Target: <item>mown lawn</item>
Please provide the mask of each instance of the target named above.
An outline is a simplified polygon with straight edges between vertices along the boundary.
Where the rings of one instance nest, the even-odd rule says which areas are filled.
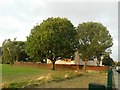
[[[46,70],[43,68],[38,68],[26,67],[22,67],[12,66],[4,64],[2,66],[2,82],[7,82],[20,81],[18,80],[22,81],[22,80],[31,78],[39,75],[44,74],[50,70]]]
[[[64,70],[58,70],[52,71],[54,70],[44,68],[30,67],[26,67],[14,66],[13,64],[13,66],[5,64],[0,64],[1,67],[2,65],[2,83],[0,85],[3,86],[4,86],[3,83],[4,85],[5,83],[5,88],[7,84],[8,87],[10,83],[12,87],[22,87],[23,83],[24,85],[30,83],[28,82],[32,80],[36,80],[36,79],[42,76],[46,76],[43,78],[45,79],[50,75],[52,75],[52,81],[59,81],[63,80],[65,75],[67,74],[71,74],[72,77],[72,72],[74,77],[74,71],[68,70],[62,71]],[[35,82],[37,81],[33,81]]]
[[[3,88],[7,84],[9,88],[10,87],[12,88],[27,87],[25,86],[32,88],[87,88],[89,83],[96,83],[105,84],[106,86],[107,77],[107,73],[103,71],[104,72],[81,72],[83,71],[76,72],[73,70],[65,70],[67,69],[61,70],[63,69],[54,71],[49,69],[49,70],[44,68],[28,67],[12,66],[3,64],[2,67],[2,84]],[[5,82],[5,85],[4,84]]]

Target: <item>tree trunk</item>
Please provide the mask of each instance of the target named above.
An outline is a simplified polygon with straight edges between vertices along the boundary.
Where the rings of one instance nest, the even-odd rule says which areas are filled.
[[[87,59],[85,59],[84,64],[84,71],[86,71],[86,69]]]
[[[55,70],[55,68],[56,56],[54,59],[52,55],[49,59],[51,60],[52,64],[52,70]]]
[[[78,70],[80,69],[78,64],[76,64],[76,71],[80,71]]]
[[[16,62],[20,61],[19,60],[18,61],[19,57],[17,54]]]
[[[96,66],[100,66],[100,60],[98,60],[98,65]]]
[[[97,58],[97,63],[98,61],[97,66],[100,66],[100,61],[101,59],[98,55]]]
[[[14,61],[12,59],[10,62],[11,67],[14,63]]]
[[[52,61],[52,66],[53,64],[52,70],[55,70],[55,61]]]
[[[10,65],[12,66],[14,63],[14,59],[12,55],[10,58]]]
[[[16,55],[15,58],[15,62],[18,62],[18,55]]]

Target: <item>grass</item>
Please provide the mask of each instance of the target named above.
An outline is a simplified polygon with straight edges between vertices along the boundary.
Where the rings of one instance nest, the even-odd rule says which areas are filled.
[[[3,64],[2,67],[2,85],[3,87],[16,88],[30,87],[47,88],[78,88],[85,88],[87,87],[89,83],[95,83],[106,84],[107,77],[106,72],[85,72],[79,71],[81,72],[76,72],[72,70],[54,70],[56,71],[46,69],[44,68],[27,67],[14,66],[6,65]]]
[[[57,76],[55,79],[58,81],[54,81],[49,83],[47,82],[43,84],[38,84],[37,86],[33,86],[31,87],[38,88],[88,88],[89,83],[93,83],[102,84],[106,86],[107,84],[107,74],[104,72],[89,72],[91,73],[87,72],[80,72],[82,71],[78,72],[83,74],[78,74],[72,73],[68,72],[70,73],[67,73],[69,78],[64,79],[60,77]]]
[[[19,67],[7,65],[3,64],[2,67],[2,82],[7,82],[11,81],[9,82],[15,81],[19,81],[20,80],[21,81],[22,80],[31,78],[44,73],[48,71],[49,70],[46,70],[38,68],[32,68],[28,67],[30,68],[26,67]]]
[[[58,70],[54,71],[52,70],[48,70],[44,68],[27,67],[14,66],[14,65],[12,66],[4,64],[0,66],[2,66],[2,86],[5,87],[13,87],[11,88],[18,87],[23,87],[25,85],[30,84],[34,83],[33,84],[37,83],[37,84],[42,82],[39,80],[36,80],[43,76],[44,78],[42,79],[45,79],[41,81],[44,82],[48,81],[46,82],[57,81],[55,82],[61,81],[69,77],[67,75],[65,78],[65,75],[73,73],[74,72],[69,70],[69,71]],[[74,74],[70,76],[72,77],[76,75],[74,75]]]

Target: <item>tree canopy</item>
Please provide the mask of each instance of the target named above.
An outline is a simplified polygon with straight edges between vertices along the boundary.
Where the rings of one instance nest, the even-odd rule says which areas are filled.
[[[23,60],[28,56],[25,54],[24,45],[25,47],[25,42],[21,41],[12,41],[9,39],[7,39],[3,42],[2,47],[2,53],[3,63],[10,63],[11,65],[15,62],[13,61],[18,61]]]
[[[80,45],[79,50],[79,51],[82,55],[82,59],[85,60],[90,60],[91,58],[95,58],[100,59],[100,57],[106,53],[110,52],[110,48],[113,44],[112,42],[112,38],[109,32],[106,27],[101,24],[102,23],[94,22],[83,22],[83,23],[78,25],[77,27],[77,31]]]
[[[109,66],[115,65],[115,63],[112,58],[108,55],[109,56],[105,56],[102,61],[102,65]]]
[[[41,60],[46,58],[51,60],[53,64],[53,69],[55,69],[54,67],[55,61],[56,61],[58,57],[65,58],[69,58],[72,54],[73,56],[74,50],[77,46],[76,33],[77,35],[75,28],[71,22],[66,18],[62,18],[58,17],[54,18],[53,17],[51,18],[46,19],[48,20],[43,20],[43,22],[42,23],[38,25],[38,24],[32,29],[30,34],[27,38],[26,44],[25,45],[26,49],[25,49],[27,54],[31,57],[34,57],[37,61],[37,59]]]
[[[24,42],[20,41],[12,41],[9,39],[4,41],[2,46],[3,58],[4,62],[8,62],[9,60],[12,64],[14,60],[19,61],[24,59],[29,56],[34,62],[39,61],[43,62],[45,58],[46,59],[50,59],[53,65],[53,71],[55,68],[55,63],[58,58],[69,58],[74,56],[75,49],[76,50],[78,50],[83,61],[84,59],[85,63],[86,64],[88,60],[92,60],[95,58],[96,58],[101,61],[101,57],[107,54],[108,56],[111,52],[111,49],[109,48],[113,46],[112,38],[109,32],[105,26],[98,22],[84,22],[80,24],[75,28],[71,21],[66,18],[54,17],[56,18],[52,17],[42,21],[41,23],[34,26],[29,35],[27,38],[27,41]]]

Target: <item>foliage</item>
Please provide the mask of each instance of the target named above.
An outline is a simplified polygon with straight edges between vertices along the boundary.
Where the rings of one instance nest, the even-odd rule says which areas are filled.
[[[109,66],[115,65],[115,63],[112,58],[109,57],[111,56],[105,56],[102,61],[102,65]]]
[[[44,59],[50,59],[52,61],[53,65],[53,69],[55,69],[54,67],[55,61],[56,61],[58,57],[64,58],[68,58],[73,55],[74,51],[74,48],[78,46],[75,45],[77,45],[76,36],[75,38],[76,34],[77,34],[75,29],[72,23],[66,18],[61,18],[59,17],[55,18],[51,17],[53,18],[48,18],[47,20],[43,20],[43,22],[41,24],[37,25],[31,30],[31,33],[27,39],[25,46],[27,48],[25,49],[27,54],[28,55],[32,58],[35,58],[35,60],[39,60],[42,61]]]
[[[120,62],[116,62],[118,63],[115,65],[120,66]]]
[[[2,47],[0,47],[0,57],[2,54]]]
[[[13,49],[11,48],[13,48],[13,44],[10,39],[8,39],[4,41],[2,45],[2,57],[3,63],[11,63],[11,65],[14,63],[13,60],[15,53],[13,53]]]
[[[86,61],[91,59],[94,58],[98,58],[96,59],[100,60],[101,56],[105,54],[105,53],[109,53],[111,52],[110,48],[113,44],[112,42],[112,38],[109,32],[106,27],[104,27],[101,23],[95,22],[83,22],[83,23],[78,25],[77,29],[79,41],[80,44],[79,51],[82,55],[81,54],[82,59]]]
[[[16,41],[12,42],[17,44],[14,45],[15,50],[14,50],[16,57],[16,61],[26,61],[26,58],[28,58],[27,54],[25,52],[25,42],[21,41]]]
[[[25,60],[25,59],[27,56],[25,53],[24,47],[25,43],[22,41],[12,41],[9,39],[8,39],[4,41],[2,45],[2,52],[3,56],[2,54],[3,63],[9,63],[13,64],[15,60],[16,61]]]

